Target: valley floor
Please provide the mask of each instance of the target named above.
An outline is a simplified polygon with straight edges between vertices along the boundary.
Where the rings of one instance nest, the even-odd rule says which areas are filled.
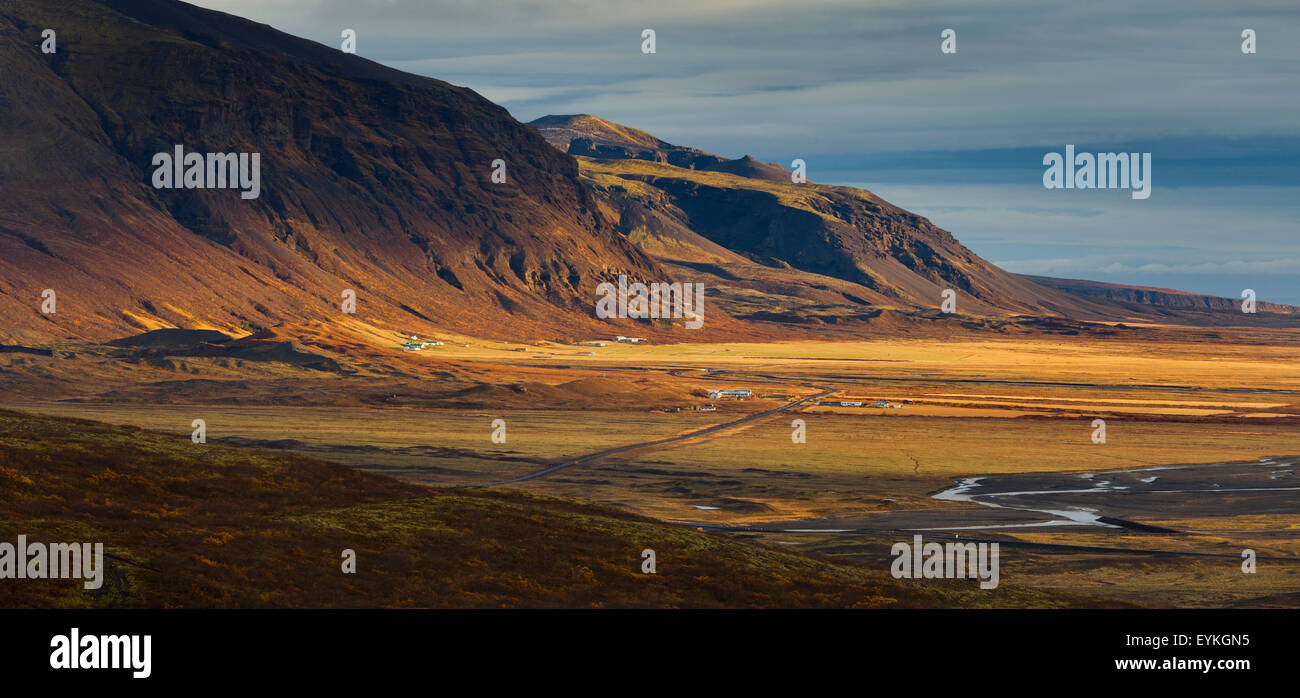
[[[1287,342],[1247,343],[1171,342],[1158,347],[1114,340],[972,339],[742,345],[609,346],[580,357],[561,345],[535,347],[525,356],[504,347],[477,345],[413,358],[425,365],[392,383],[400,386],[390,404],[337,404],[343,385],[375,390],[381,379],[363,376],[304,376],[300,383],[272,374],[283,404],[264,404],[255,381],[242,380],[244,405],[202,396],[223,394],[217,382],[167,405],[148,400],[162,381],[123,381],[94,394],[82,388],[58,401],[8,393],[4,407],[29,413],[82,418],[188,435],[194,419],[204,419],[209,443],[329,460],[420,486],[462,487],[513,479],[607,449],[688,435],[825,392],[833,393],[783,412],[701,435],[593,459],[498,488],[596,504],[665,522],[817,555],[888,573],[891,546],[919,532],[929,539],[1000,542],[1004,583],[1052,594],[1075,594],[1151,606],[1300,606],[1300,437],[1300,346]],[[713,388],[751,388],[756,398],[739,401],[706,396]],[[1249,548],[1258,557],[1254,574],[1242,573],[1242,553]],[[975,498],[947,496],[962,482]],[[204,366],[188,358],[186,369],[203,374]],[[825,405],[844,401],[897,407]],[[104,362],[83,370],[111,373]],[[310,405],[312,392],[330,398]],[[717,412],[694,410],[711,402]]]

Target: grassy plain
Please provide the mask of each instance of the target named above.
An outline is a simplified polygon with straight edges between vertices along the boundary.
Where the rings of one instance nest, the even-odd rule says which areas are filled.
[[[107,359],[93,370],[106,381],[98,393],[81,387],[68,401],[7,400],[13,409],[137,425],[187,436],[193,418],[205,418],[211,443],[284,451],[342,463],[419,485],[456,486],[522,475],[585,453],[677,435],[736,419],[824,389],[838,391],[827,400],[888,400],[899,409],[811,405],[719,432],[587,462],[504,489],[589,502],[645,516],[887,568],[889,544],[920,516],[934,513],[977,524],[994,512],[977,504],[931,499],[957,478],[1091,472],[1192,463],[1245,462],[1300,454],[1300,343],[1284,332],[1251,342],[1224,330],[1225,339],[1173,332],[1164,343],[1079,337],[991,338],[984,336],[837,342],[583,346],[543,342],[524,345],[449,337],[447,346],[412,355],[377,346],[355,376],[288,379],[297,367],[257,366],[275,379],[261,380],[235,363],[207,374],[201,362],[184,364],[188,374],[119,375]],[[989,530],[978,534],[1005,544],[1012,571],[1024,585],[1054,591],[1078,588],[1119,600],[1158,605],[1300,605],[1296,594],[1300,505],[1253,517],[1239,506],[1208,515],[1171,508],[1167,517],[1143,515],[1139,523],[1172,530],[1164,533],[1070,527]],[[717,413],[691,411],[708,401],[706,389],[745,387],[772,398],[718,402]],[[792,533],[791,528],[833,528],[843,522],[884,522],[876,533]],[[1241,575],[1237,552],[1252,545],[1268,558],[1257,575]],[[204,380],[204,389],[160,405],[150,400]],[[507,443],[492,443],[492,419],[507,422]],[[792,419],[804,419],[807,443],[792,443]],[[1106,443],[1093,443],[1094,418],[1106,420]],[[400,366],[400,375],[369,374],[372,365]],[[248,404],[230,404],[226,380]]]

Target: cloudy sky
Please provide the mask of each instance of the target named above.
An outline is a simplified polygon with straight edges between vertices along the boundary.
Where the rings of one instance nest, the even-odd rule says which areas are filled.
[[[358,53],[391,66],[470,87],[527,121],[546,114],[590,113],[648,131],[665,140],[735,158],[745,154],[785,164],[802,157],[813,181],[862,186],[947,228],[976,252],[1011,271],[1178,288],[1233,297],[1252,287],[1262,300],[1300,304],[1300,2],[1293,0],[987,0],[275,0],[199,0],[197,4],[253,19],[337,47],[343,27],[358,31]],[[1043,156],[1067,144],[1085,152],[1152,152],[1152,197],[1137,201],[1121,190],[1049,190],[1042,187]],[[656,30],[657,54],[641,54],[641,31]],[[944,28],[957,32],[957,53],[939,51]],[[1256,30],[1257,54],[1242,54],[1242,31]]]

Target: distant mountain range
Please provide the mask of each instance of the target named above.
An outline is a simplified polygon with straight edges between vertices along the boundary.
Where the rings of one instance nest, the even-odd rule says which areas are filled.
[[[1081,280],[1021,275],[1040,285],[1063,290],[1079,295],[1174,310],[1203,310],[1221,312],[1240,312],[1241,299],[1226,298],[1163,288],[1127,285]],[[1258,301],[1256,305],[1257,312],[1282,313],[1295,313],[1298,309],[1294,306]]]
[[[637,331],[680,338],[757,338],[891,312],[924,313],[938,307],[944,288],[957,291],[959,312],[1120,320],[1150,316],[1151,303],[1178,310],[1223,311],[1232,306],[1202,301],[1182,309],[1169,294],[1128,294],[1010,274],[978,257],[942,229],[861,189],[792,182],[781,165],[719,157],[591,116],[550,116],[525,125],[469,89],[405,73],[244,19],[169,0],[7,0],[0,10],[0,317],[0,343],[77,339],[100,341],[163,327],[207,329],[242,335],[276,324],[337,321],[429,334],[447,330],[488,337],[546,338]],[[678,326],[602,322],[593,317],[594,287],[621,274],[636,279],[698,281],[709,285],[708,335],[694,335]],[[181,145],[189,152],[260,154],[260,197],[247,201],[232,189],[156,189],[151,183],[154,155]],[[358,296],[357,315],[343,316],[338,303],[349,288]],[[57,53],[39,50],[45,28],[57,30]],[[57,313],[41,313],[43,290],[57,292]]]

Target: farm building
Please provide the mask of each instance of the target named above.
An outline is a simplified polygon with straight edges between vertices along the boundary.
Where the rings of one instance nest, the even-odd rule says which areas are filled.
[[[752,397],[752,390],[747,388],[740,389],[712,389],[707,392],[710,399],[717,399],[723,397],[747,398]]]
[[[401,346],[402,349],[408,351],[417,351],[432,346],[443,346],[444,342],[432,340],[421,341],[415,336],[411,336],[408,341]]]

